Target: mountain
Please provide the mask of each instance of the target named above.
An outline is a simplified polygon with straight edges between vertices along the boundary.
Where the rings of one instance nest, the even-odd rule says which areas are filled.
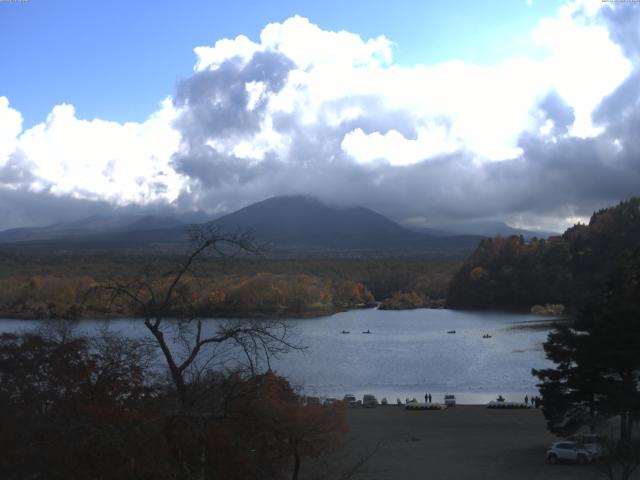
[[[185,224],[175,218],[167,217],[141,216],[92,216],[74,222],[60,223],[41,227],[17,228],[0,232],[0,242],[47,240],[76,237],[81,238],[98,234],[109,234],[117,232],[140,230],[153,230],[176,227]]]
[[[465,236],[450,236],[440,237],[418,233],[401,226],[380,214],[364,207],[338,207],[325,204],[314,198],[303,196],[282,196],[271,198],[254,204],[218,219],[212,223],[227,231],[242,228],[251,230],[258,241],[267,242],[279,249],[351,251],[394,251],[398,253],[403,249],[405,253],[423,250],[468,250],[477,244],[481,237]]]
[[[482,237],[461,235],[439,236],[421,234],[401,226],[378,213],[363,207],[338,207],[325,204],[311,197],[299,196],[282,196],[272,198],[253,204],[206,224],[219,228],[224,231],[249,230],[257,242],[266,244],[271,255],[292,257],[309,256],[407,256],[418,255],[441,256],[462,255],[471,251]],[[186,224],[178,217],[148,217],[92,217],[76,222],[29,229],[17,229],[0,232],[0,246],[6,249],[74,251],[122,249],[183,248],[187,242]]]
[[[557,232],[539,231],[522,229],[512,227],[503,222],[493,221],[473,220],[475,221],[457,222],[443,222],[427,227],[408,227],[415,232],[441,236],[444,235],[458,235],[462,234],[466,235],[493,236],[501,236],[522,235],[525,239],[538,238],[546,238],[559,235]]]
[[[115,249],[140,249],[155,245],[171,245],[183,242],[187,239],[184,222],[173,216],[160,216],[123,215],[121,216],[92,216],[73,222],[61,223],[40,227],[10,229],[0,232],[0,248],[7,250],[34,252],[63,252],[68,253],[92,251],[103,251]]]
[[[329,206],[313,198],[301,196],[275,197],[256,203],[216,220],[214,224],[226,230],[232,230],[236,228],[249,228],[258,240],[276,244],[284,244],[294,246],[309,246],[331,248],[392,248],[420,243],[424,236],[404,228],[381,215],[364,207],[341,208]]]

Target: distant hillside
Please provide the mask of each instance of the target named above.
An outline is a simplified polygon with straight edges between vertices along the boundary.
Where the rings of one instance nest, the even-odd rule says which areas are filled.
[[[25,242],[41,240],[67,239],[72,238],[80,239],[100,235],[131,231],[139,231],[168,229],[178,227],[184,227],[185,223],[174,217],[161,217],[149,215],[145,216],[135,215],[126,215],[122,216],[93,216],[73,222],[61,223],[41,227],[21,228],[0,231],[0,242]]]
[[[561,235],[557,232],[539,231],[522,229],[512,227],[503,222],[493,221],[467,221],[463,222],[448,222],[435,224],[430,227],[408,227],[412,230],[419,233],[423,233],[440,236],[445,235],[477,235],[486,237],[501,236],[522,235],[525,239],[538,238],[546,238]]]
[[[469,253],[480,241],[482,237],[461,235],[439,236],[416,233],[397,224],[382,215],[363,207],[342,208],[329,206],[309,196],[272,197],[210,222],[225,231],[250,230],[258,243],[266,244],[270,256],[295,258],[306,257],[370,257],[415,256],[435,258],[440,257],[460,257]],[[163,249],[173,251],[184,248],[188,243],[187,225],[181,218],[156,216],[128,217],[91,217],[77,222],[53,225],[45,227],[16,229],[0,232],[0,247],[6,250],[80,252],[120,249],[143,251]]]
[[[640,198],[633,198],[614,207],[601,210],[593,214],[588,225],[577,225],[569,229],[562,235],[544,240],[526,241],[517,236],[489,238],[483,241],[464,264],[451,283],[448,296],[448,304],[453,307],[472,308],[529,308],[535,304],[560,303],[577,307],[590,297],[599,293],[613,270],[627,261],[633,251],[640,247]]]

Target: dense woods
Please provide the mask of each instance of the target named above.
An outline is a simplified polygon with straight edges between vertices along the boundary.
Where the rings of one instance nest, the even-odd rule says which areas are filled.
[[[618,267],[624,264],[640,242],[640,198],[633,198],[614,207],[601,210],[593,214],[588,225],[577,225],[569,229],[561,236],[527,241],[521,236],[499,237],[483,240],[452,280],[448,295],[448,304],[453,307],[472,308],[504,308],[527,309],[536,304],[563,304],[576,307],[601,291],[610,274]]]
[[[640,248],[638,248],[623,266],[616,268],[606,283],[606,287],[601,294],[593,297],[581,308],[576,320],[572,325],[559,326],[551,332],[544,346],[546,356],[556,364],[553,368],[532,371],[540,381],[539,387],[542,395],[542,408],[550,431],[559,435],[572,434],[584,427],[600,432],[617,432],[615,438],[610,438],[611,457],[604,460],[607,474],[613,479],[613,463],[621,474],[618,478],[626,480],[640,464],[640,436],[636,425],[640,417],[640,303]],[[607,425],[610,420],[617,422],[620,426],[614,431]]]
[[[369,306],[378,301],[393,302],[399,295],[413,299],[410,309],[444,298],[451,277],[458,266],[456,262],[441,262],[394,260],[299,260],[229,259],[204,259],[197,269],[189,274],[178,294],[189,299],[199,314],[213,317],[272,316],[311,316],[327,314],[346,309]],[[67,256],[62,255],[38,256],[0,253],[0,312],[4,317],[25,318],[100,318],[112,316],[130,316],[138,314],[125,304],[109,305],[109,296],[95,287],[109,280],[116,280],[125,283],[148,273],[150,268],[156,271],[168,270],[175,264],[173,257],[119,256],[115,255]]]

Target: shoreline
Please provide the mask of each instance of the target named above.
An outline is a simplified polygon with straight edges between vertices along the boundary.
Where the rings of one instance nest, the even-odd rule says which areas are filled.
[[[301,319],[314,319],[332,316],[341,313],[359,310],[410,311],[419,310],[448,310],[465,312],[469,311],[490,312],[505,314],[524,315],[528,314],[541,319],[520,322],[509,328],[518,329],[537,329],[548,328],[555,323],[571,322],[571,318],[567,316],[554,316],[535,314],[525,311],[519,311],[511,309],[480,309],[474,310],[443,306],[425,306],[399,309],[395,308],[382,308],[382,302],[376,302],[372,304],[349,307],[339,307],[322,311],[310,310],[303,312],[297,312],[287,311],[277,314],[256,311],[251,313],[239,312],[234,313],[224,312],[213,315],[205,315],[198,317],[202,320],[236,319],[253,320],[278,320]],[[0,320],[33,321],[68,321],[79,322],[83,321],[138,320],[144,320],[143,316],[120,314],[113,315],[94,312],[90,315],[68,316],[63,315],[51,316],[39,316],[27,315],[16,312],[0,311]],[[166,317],[167,320],[177,319],[174,317]]]

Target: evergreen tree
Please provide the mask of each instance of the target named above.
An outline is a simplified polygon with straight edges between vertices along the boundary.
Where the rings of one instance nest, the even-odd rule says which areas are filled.
[[[574,325],[557,327],[549,336],[544,346],[547,357],[556,364],[555,368],[532,371],[541,381],[539,386],[542,397],[542,406],[549,430],[560,435],[571,434],[586,425],[593,430],[599,423],[615,417],[620,421],[619,436],[615,456],[620,459],[624,478],[638,465],[638,444],[637,432],[633,432],[633,425],[640,417],[640,247],[610,278],[605,293],[583,309]]]

